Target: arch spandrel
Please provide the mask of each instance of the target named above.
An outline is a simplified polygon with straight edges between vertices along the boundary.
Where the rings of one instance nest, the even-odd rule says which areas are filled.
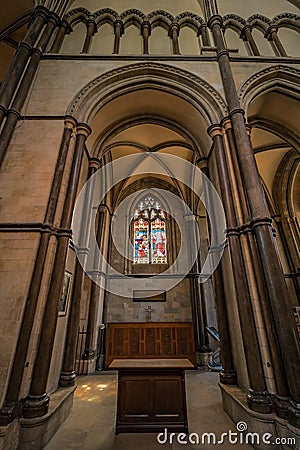
[[[121,67],[105,73],[91,81],[74,96],[66,113],[74,117],[78,122],[91,123],[98,113],[110,104],[113,100],[120,99],[120,104],[124,99],[124,95],[131,95],[136,92],[143,93],[150,90],[155,93],[177,100],[181,108],[185,105],[192,117],[179,117],[178,121],[194,121],[194,127],[198,125],[195,131],[199,133],[198,139],[199,143],[207,136],[206,131],[211,124],[219,122],[226,113],[226,105],[222,96],[216,91],[214,87],[195,75],[181,69],[164,64],[148,63],[138,63]],[[173,110],[171,119],[176,119],[176,115],[180,115],[180,110]],[[100,125],[105,128],[111,124],[111,119],[106,116],[107,124],[103,123]],[[121,120],[128,119],[124,115]]]

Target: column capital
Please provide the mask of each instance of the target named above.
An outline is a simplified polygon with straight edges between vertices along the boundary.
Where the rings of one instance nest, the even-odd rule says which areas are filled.
[[[141,30],[143,35],[143,31],[145,28],[148,32],[149,36],[151,35],[151,25],[149,21],[148,20],[144,20],[141,25]]]
[[[90,157],[89,164],[89,168],[94,169],[95,169],[96,172],[101,166],[101,163],[99,159],[97,158],[92,157],[91,159]]]
[[[212,139],[217,136],[223,136],[222,128],[221,126],[217,124],[214,124],[210,126],[207,131],[209,135]]]
[[[92,130],[90,126],[84,123],[78,123],[76,129],[76,135],[84,135],[86,138],[91,134]]]
[[[246,131],[249,137],[251,136],[252,130],[252,126],[250,124],[246,124]]]
[[[55,26],[61,26],[62,22],[61,19],[55,12],[51,11],[50,13],[49,11],[48,20],[49,22],[53,22]]]
[[[202,171],[208,170],[208,162],[207,158],[198,158],[200,159],[196,160],[195,165]]]
[[[46,22],[49,13],[48,9],[41,5],[39,5],[33,10],[32,15],[30,21],[31,22],[33,22],[36,17],[38,16],[42,17]]]
[[[220,25],[218,26],[223,27],[223,17],[218,14],[216,14],[208,19],[207,26],[211,29],[216,25]]]
[[[241,30],[240,34],[240,38],[247,41],[248,40],[247,35],[252,32],[252,26],[250,24],[246,24],[246,26],[245,24]]]
[[[116,34],[116,30],[118,29],[120,30],[120,34],[121,36],[124,32],[124,26],[123,22],[119,19],[117,19],[114,23],[114,31]]]
[[[272,25],[268,27],[265,33],[264,37],[269,40],[272,40],[272,34],[275,33],[277,34],[278,28],[278,26],[274,24],[272,24]]]
[[[76,120],[76,119],[71,116],[65,116],[64,123],[65,123],[65,127],[73,130],[76,126],[77,121]]]
[[[172,22],[169,27],[169,31],[168,35],[171,36],[172,36],[173,32],[174,34],[175,32],[177,37],[179,35],[180,27],[178,23],[179,22]]]
[[[98,30],[97,25],[93,17],[89,17],[86,23],[87,29],[91,29],[92,31],[92,35],[94,35]]]
[[[221,120],[221,124],[222,126],[225,130],[226,132],[228,129],[232,129],[232,125],[231,121],[229,117],[225,117]]]
[[[203,22],[199,27],[197,32],[197,36],[200,36],[202,34],[203,30],[207,29],[207,24]]]

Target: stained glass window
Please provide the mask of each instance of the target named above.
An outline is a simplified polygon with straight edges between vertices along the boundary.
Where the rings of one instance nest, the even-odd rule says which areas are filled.
[[[142,217],[134,222],[134,227],[135,249],[135,254],[134,263],[150,263],[149,256],[149,222],[145,220]]]
[[[153,199],[152,197],[148,196],[138,206],[135,212],[134,231],[134,243],[135,247],[134,262],[136,264],[147,264],[151,263],[156,264],[167,264],[167,247],[166,228],[165,215],[158,202]]]

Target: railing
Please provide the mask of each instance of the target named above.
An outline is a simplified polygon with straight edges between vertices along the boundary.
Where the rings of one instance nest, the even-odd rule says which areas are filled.
[[[86,332],[84,327],[80,328],[82,329],[79,328],[78,333],[76,350],[75,369],[76,375],[87,375],[88,373],[88,360],[83,357],[86,345],[86,339],[89,334],[90,334],[87,330]]]

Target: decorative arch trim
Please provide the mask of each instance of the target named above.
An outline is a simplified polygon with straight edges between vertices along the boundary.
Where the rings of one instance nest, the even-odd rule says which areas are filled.
[[[183,98],[190,101],[193,100],[195,105],[210,124],[219,122],[227,113],[227,106],[222,96],[218,93],[214,87],[199,77],[182,69],[164,64],[147,62],[145,63],[137,63],[120,67],[111,71],[106,72],[88,83],[74,96],[68,108],[66,113],[74,117],[81,122],[87,123],[91,117],[96,112],[117,94],[120,95],[122,91],[131,92],[144,86],[162,89],[169,87],[177,96],[181,92]]]
[[[250,76],[241,86],[238,93],[241,104],[246,109],[251,101],[256,97],[275,88],[273,86],[281,87],[286,91],[293,93],[295,97],[300,94],[298,88],[300,81],[300,72],[297,68],[281,65],[275,65],[262,70]]]

